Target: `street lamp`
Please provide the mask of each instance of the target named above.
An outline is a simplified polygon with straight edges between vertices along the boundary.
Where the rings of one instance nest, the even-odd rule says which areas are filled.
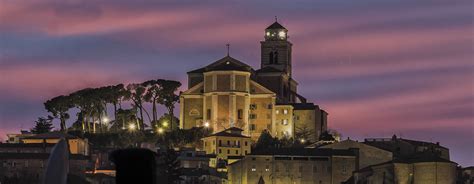
[[[168,127],[168,123],[169,122],[165,121],[161,124],[165,127]]]
[[[305,143],[306,140],[303,138],[301,139],[300,140],[301,143]]]
[[[163,128],[158,128],[157,131],[160,135],[161,134],[164,132]]]
[[[134,124],[130,124],[129,123],[128,128],[130,131],[134,131],[136,129],[136,125]]]
[[[204,125],[207,129],[210,125],[209,122],[205,122]]]
[[[103,117],[102,120],[102,122],[107,123],[109,122],[109,118],[107,117]]]

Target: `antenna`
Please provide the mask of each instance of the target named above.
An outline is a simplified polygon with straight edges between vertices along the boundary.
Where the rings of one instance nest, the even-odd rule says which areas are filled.
[[[277,16],[275,16],[275,22],[279,21],[277,20]]]
[[[226,44],[227,50],[227,56],[229,56],[230,50],[230,44],[228,43]]]

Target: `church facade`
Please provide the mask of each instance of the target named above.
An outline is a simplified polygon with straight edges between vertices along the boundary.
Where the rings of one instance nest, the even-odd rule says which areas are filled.
[[[232,127],[236,127],[244,130],[242,134],[250,137],[254,140],[258,139],[262,131],[267,130],[275,137],[299,138],[303,137],[312,141],[316,141],[321,133],[327,130],[327,113],[316,105],[309,102],[297,92],[298,82],[292,78],[292,43],[288,41],[288,30],[277,22],[275,22],[265,29],[265,40],[261,42],[261,68],[256,70],[244,63],[229,56],[220,59],[204,67],[188,72],[188,89],[180,94],[180,128],[187,129],[194,127],[207,127],[212,128],[213,132],[219,132]]]

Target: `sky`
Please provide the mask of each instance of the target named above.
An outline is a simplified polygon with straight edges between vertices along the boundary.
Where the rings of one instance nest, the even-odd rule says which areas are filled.
[[[47,115],[42,102],[59,95],[65,95],[82,88],[133,82],[162,78],[182,81],[184,91],[187,86],[186,72],[203,66],[226,56],[226,44],[230,42],[230,55],[258,69],[260,60],[260,42],[264,36],[264,29],[274,21],[274,17],[289,30],[289,39],[293,44],[293,76],[299,83],[299,93],[329,112],[329,127],[343,133],[343,138],[360,139],[371,137],[390,137],[394,134],[405,138],[436,142],[450,149],[452,160],[464,166],[474,165],[474,102],[473,1],[467,0],[446,1],[442,0],[353,0],[239,1],[235,0],[225,1],[153,1],[147,0],[129,1],[117,0],[89,1],[71,0],[67,1],[39,0],[0,0],[0,139],[4,139],[6,133],[12,133],[31,128],[38,117]]]

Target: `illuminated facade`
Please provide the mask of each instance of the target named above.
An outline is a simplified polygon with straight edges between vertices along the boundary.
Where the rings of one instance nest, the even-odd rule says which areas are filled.
[[[317,140],[319,136],[327,127],[327,113],[312,103],[308,103],[305,98],[297,93],[297,83],[292,77],[292,43],[288,41],[288,30],[276,22],[265,29],[265,40],[261,42],[261,68],[257,70],[242,62],[229,56],[223,58],[202,68],[188,72],[188,90],[180,94],[180,127],[184,129],[203,126],[212,128],[213,132],[220,132],[231,127],[237,127],[243,130],[243,135],[249,136],[255,141],[263,130],[269,130],[273,136],[282,137],[293,137],[303,130],[310,133],[309,140]]]

